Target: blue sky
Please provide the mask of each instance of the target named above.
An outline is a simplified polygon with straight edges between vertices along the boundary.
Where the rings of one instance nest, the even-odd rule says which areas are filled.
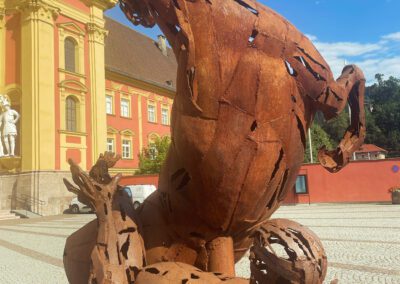
[[[374,74],[379,73],[400,78],[400,0],[261,0],[260,2],[272,8],[292,22],[297,28],[310,37],[318,49],[329,63],[336,77],[340,75],[344,62],[357,64],[363,69],[369,84],[374,83]],[[153,38],[161,33],[157,28],[149,29],[134,26],[128,22],[117,6],[105,14]]]

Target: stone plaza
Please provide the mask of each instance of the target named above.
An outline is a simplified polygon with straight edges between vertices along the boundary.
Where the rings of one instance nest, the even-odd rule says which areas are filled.
[[[334,204],[330,205],[313,205],[283,206],[274,214],[273,218],[285,218],[294,220],[309,227],[321,238],[328,256],[329,266],[326,283],[330,283],[331,280],[338,279],[340,284],[385,284],[400,283],[400,206],[373,204]],[[5,284],[45,284],[68,283],[63,268],[63,251],[66,238],[72,233],[96,217],[92,214],[64,215],[31,219],[13,220],[0,222],[0,283]],[[245,257],[237,266],[237,275],[249,277],[249,264]]]

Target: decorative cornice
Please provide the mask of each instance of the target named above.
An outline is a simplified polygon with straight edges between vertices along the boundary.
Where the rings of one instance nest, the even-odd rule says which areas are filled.
[[[120,133],[121,135],[128,136],[135,136],[135,134],[132,130],[128,129],[124,129],[126,130],[121,130]]]
[[[110,134],[118,134],[118,130],[110,126],[108,126],[107,129],[107,133]]]
[[[87,92],[87,88],[85,85],[78,81],[74,80],[65,80],[59,83],[59,87],[62,89],[69,89],[80,92],[81,93],[85,93]]]
[[[53,24],[54,20],[57,18],[60,13],[60,9],[54,5],[53,5],[52,1],[38,0],[25,0],[20,3],[17,7],[18,10],[24,13],[26,13],[26,16],[31,19],[34,18],[41,20],[46,21],[52,24]]]
[[[71,33],[75,34],[79,36],[85,36],[85,31],[76,24],[73,22],[67,22],[65,23],[61,23],[57,24],[58,28],[61,30],[66,30]]]
[[[105,37],[108,35],[108,31],[98,25],[94,23],[87,23],[86,26],[87,31],[90,36],[92,36],[93,37],[89,39],[91,40],[102,44],[104,44]]]
[[[117,4],[118,0],[83,0],[83,1],[86,5],[90,7],[90,6],[94,6],[99,8],[103,10],[106,10],[112,8]]]

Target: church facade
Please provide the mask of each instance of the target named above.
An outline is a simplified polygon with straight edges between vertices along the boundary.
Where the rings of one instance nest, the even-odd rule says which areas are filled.
[[[62,181],[62,177],[70,177],[68,159],[72,158],[86,171],[95,163],[99,154],[107,150],[120,154],[122,159],[114,170],[130,176],[138,167],[138,155],[142,148],[149,146],[155,138],[169,135],[170,116],[175,90],[176,64],[172,51],[167,48],[163,36],[156,42],[104,16],[104,11],[113,7],[118,0],[0,0],[0,93],[10,98],[12,108],[20,114],[17,131],[15,156],[0,157],[0,209],[16,209],[24,207],[43,215],[58,214],[67,208],[72,195],[67,193]]]

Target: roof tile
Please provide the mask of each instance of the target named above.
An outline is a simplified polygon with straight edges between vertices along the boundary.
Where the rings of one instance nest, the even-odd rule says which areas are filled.
[[[106,18],[105,28],[110,32],[105,41],[105,63],[106,69],[141,80],[157,84],[167,88],[176,88],[176,79],[177,65],[175,57],[171,49],[168,47],[167,56],[163,55],[156,42],[144,35],[139,33],[128,27],[109,18]],[[168,81],[172,81],[172,85],[167,84]]]

